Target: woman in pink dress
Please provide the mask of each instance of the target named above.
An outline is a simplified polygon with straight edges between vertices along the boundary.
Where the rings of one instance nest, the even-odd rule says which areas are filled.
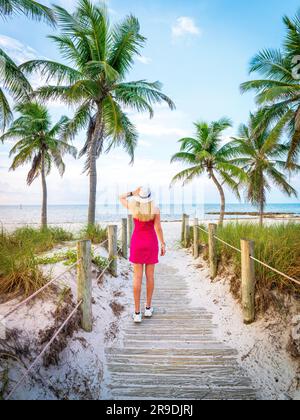
[[[131,239],[130,252],[130,261],[133,265],[134,269],[134,279],[133,283],[135,306],[134,322],[138,323],[142,322],[142,315],[140,305],[142,282],[144,267],[147,281],[147,300],[144,315],[146,318],[152,317],[153,313],[152,300],[154,289],[154,279],[155,265],[159,262],[158,258],[159,252],[159,241],[161,249],[160,255],[164,256],[166,252],[166,248],[161,222],[159,209],[155,206],[150,187],[139,187],[136,191],[127,193],[120,196],[120,200],[123,206],[129,210],[133,216],[134,222],[134,231]]]

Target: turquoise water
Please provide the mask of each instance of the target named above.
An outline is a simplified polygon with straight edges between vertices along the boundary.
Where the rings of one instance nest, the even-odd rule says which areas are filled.
[[[167,204],[160,205],[163,220],[177,220],[181,218],[182,213],[186,213],[192,216],[204,219],[217,219],[218,216],[207,215],[206,213],[219,211],[219,204],[192,205],[186,204],[177,204],[173,205]],[[32,224],[39,223],[40,219],[40,206],[0,206],[0,221],[4,224]],[[85,223],[87,216],[87,206],[83,205],[50,205],[48,209],[48,215],[49,223],[57,224],[66,223]],[[97,207],[97,221],[114,221],[119,220],[122,216],[126,216],[127,212],[119,205],[103,205]],[[289,213],[300,216],[300,202],[293,204],[269,204],[266,208],[267,212]],[[248,204],[239,203],[237,204],[227,204],[226,211],[231,212],[244,212],[255,211],[257,209]],[[238,216],[232,216],[235,220]]]

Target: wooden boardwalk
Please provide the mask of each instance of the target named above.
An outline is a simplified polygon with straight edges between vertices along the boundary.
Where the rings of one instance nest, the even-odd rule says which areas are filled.
[[[156,311],[152,319],[145,319],[141,325],[134,325],[131,319],[126,322],[124,348],[106,348],[106,355],[109,383],[109,398],[114,399],[138,400],[153,399],[211,399],[219,400],[228,399],[233,400],[256,399],[256,394],[250,382],[237,363],[236,352],[214,338],[214,327],[211,314],[204,309],[192,308],[188,295],[188,287],[184,278],[178,275],[173,268],[165,264],[160,264],[157,269],[156,288],[154,303]]]

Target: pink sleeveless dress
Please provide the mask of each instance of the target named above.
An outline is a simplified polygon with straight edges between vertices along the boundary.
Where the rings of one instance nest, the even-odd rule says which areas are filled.
[[[158,239],[154,227],[154,220],[149,221],[145,222],[134,219],[134,223],[135,227],[131,240],[130,253],[130,262],[136,264],[156,264],[159,262],[158,258],[159,250]]]

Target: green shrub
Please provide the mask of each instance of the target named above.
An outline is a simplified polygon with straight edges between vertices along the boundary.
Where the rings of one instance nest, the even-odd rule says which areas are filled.
[[[91,240],[92,244],[97,244],[101,243],[107,239],[107,229],[102,227],[98,224],[94,225],[88,225],[84,227],[81,231],[80,236],[81,239],[86,240]]]
[[[50,279],[42,273],[39,267],[39,262],[35,254],[51,250],[57,244],[63,241],[72,239],[72,235],[60,228],[36,229],[29,227],[25,227],[16,230],[12,233],[1,232],[0,239],[0,297],[6,296],[13,297],[19,294],[29,295],[44,285]]]
[[[229,223],[217,229],[217,237],[240,249],[240,239],[247,239],[255,241],[255,257],[280,271],[297,280],[300,281],[300,224],[291,222],[286,224],[280,223],[261,227],[257,224],[251,223]],[[258,263],[255,263],[258,290],[262,292],[266,290],[281,289],[300,292],[299,286]],[[230,261],[233,265],[236,276],[240,279],[241,269],[240,254],[224,244],[217,241],[219,260],[225,265]],[[208,243],[208,236],[200,230],[200,241],[207,245]]]

